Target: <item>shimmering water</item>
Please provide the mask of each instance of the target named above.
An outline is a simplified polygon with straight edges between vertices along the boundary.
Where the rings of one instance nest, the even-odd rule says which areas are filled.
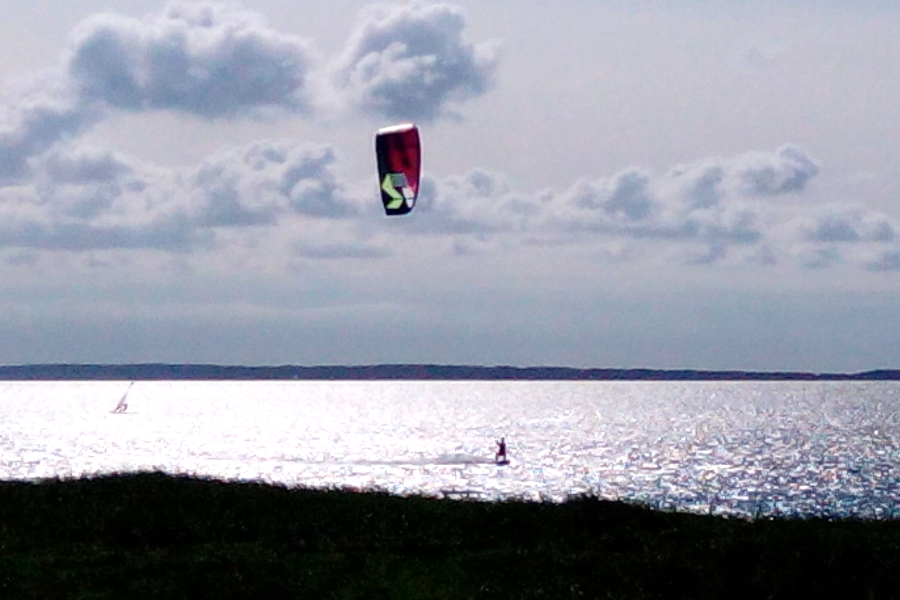
[[[344,486],[385,489],[395,493],[468,494],[483,498],[519,497],[560,499],[586,491],[610,498],[628,498],[683,510],[719,513],[856,514],[867,517],[900,517],[900,383],[712,382],[136,382],[128,397],[129,411],[121,415],[111,413],[128,382],[0,382],[0,479],[29,479],[146,469],[311,486]],[[506,436],[512,465],[493,466],[494,440]]]

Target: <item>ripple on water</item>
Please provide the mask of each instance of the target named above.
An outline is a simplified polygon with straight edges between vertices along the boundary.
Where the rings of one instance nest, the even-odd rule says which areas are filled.
[[[463,493],[484,498],[520,497],[562,499],[581,492],[637,500],[668,508],[727,514],[796,513],[884,516],[899,514],[900,383],[738,382],[693,383],[631,382],[137,382],[128,397],[132,413],[113,415],[109,412],[123,392],[124,382],[10,382],[0,384],[0,479],[26,479],[152,469],[232,479],[254,479],[290,485],[372,487],[399,493]],[[498,469],[493,463],[494,440],[506,436],[513,464]]]

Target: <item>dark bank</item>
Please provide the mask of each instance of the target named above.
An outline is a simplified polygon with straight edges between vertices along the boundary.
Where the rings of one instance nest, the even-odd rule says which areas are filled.
[[[0,483],[0,597],[21,599],[84,598],[455,598],[697,598],[896,597],[900,576],[900,521],[785,519],[753,521],[661,511],[633,504],[580,496],[561,503],[519,501],[476,502],[347,490],[294,489],[258,483],[239,483],[153,473],[136,473],[80,479]]]

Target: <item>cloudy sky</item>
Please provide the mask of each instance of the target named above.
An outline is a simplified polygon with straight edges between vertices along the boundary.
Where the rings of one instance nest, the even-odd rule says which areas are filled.
[[[889,1],[564,1],[553,4],[506,0],[398,4],[264,0],[242,3],[135,0],[46,0],[0,3],[0,363],[71,362],[206,362],[244,365],[426,363],[831,371],[900,368],[900,69],[900,7]],[[388,219],[381,210],[372,145],[376,128],[405,121],[417,122],[423,139],[424,183],[414,213]]]

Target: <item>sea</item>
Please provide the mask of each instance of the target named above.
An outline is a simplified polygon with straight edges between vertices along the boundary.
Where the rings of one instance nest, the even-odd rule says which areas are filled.
[[[360,381],[137,381],[130,387],[126,381],[0,382],[0,480],[33,480],[152,470],[230,480],[270,482],[291,487],[341,488],[492,501],[514,498],[555,502],[583,494],[640,503],[667,510],[757,518],[777,515],[900,519],[900,382],[836,382]],[[495,465],[496,443],[503,436],[511,464]],[[128,408],[122,415],[112,412],[126,391]]]

